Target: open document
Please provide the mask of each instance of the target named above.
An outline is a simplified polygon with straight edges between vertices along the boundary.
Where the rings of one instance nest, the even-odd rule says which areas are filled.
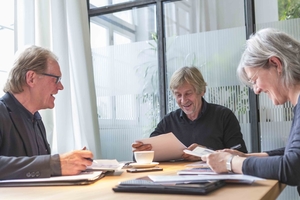
[[[94,160],[91,166],[87,166],[87,171],[99,170],[100,171],[114,171],[121,168],[125,164],[121,164],[115,159],[97,159],[99,160]]]
[[[92,172],[83,172],[78,175],[68,176],[56,176],[48,178],[41,178],[21,179],[1,180],[0,181],[0,187],[22,186],[51,186],[60,185],[58,186],[65,185],[85,185],[93,183],[103,177],[103,175],[101,171],[94,171]]]
[[[180,183],[195,182],[211,180],[224,180],[229,182],[246,183],[250,184],[254,182],[256,180],[266,180],[261,178],[247,175],[239,174],[214,174],[208,175],[209,174],[205,175],[170,175],[172,176],[164,175],[150,175],[148,176],[153,182],[158,183]]]
[[[145,144],[150,144],[152,145],[152,149],[155,153],[153,161],[166,161],[180,159],[183,153],[183,150],[187,148],[185,145],[180,142],[172,132],[168,133],[157,136],[139,140],[136,140],[142,142]]]
[[[178,171],[177,172],[178,175],[195,175],[212,174],[218,174],[212,170],[207,164],[205,161],[198,161],[196,162],[190,163],[186,165],[185,164],[185,168]]]

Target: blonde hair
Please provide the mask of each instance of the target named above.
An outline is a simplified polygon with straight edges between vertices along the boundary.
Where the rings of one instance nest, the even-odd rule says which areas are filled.
[[[174,93],[174,90],[186,83],[187,83],[191,84],[194,88],[197,94],[199,94],[203,92],[205,93],[207,84],[204,80],[204,79],[201,73],[196,67],[192,66],[188,67],[189,66],[185,66],[175,71],[170,80],[170,88],[173,93]]]

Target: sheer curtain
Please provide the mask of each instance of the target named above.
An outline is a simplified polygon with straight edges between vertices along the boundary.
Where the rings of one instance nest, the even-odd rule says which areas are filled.
[[[88,23],[87,4],[85,0],[17,0],[16,3],[15,39],[16,39],[15,47],[18,48],[26,45],[33,44],[47,48],[53,51],[59,58],[59,62],[62,73],[62,82],[64,86],[64,90],[59,92],[56,96],[55,105],[55,109],[49,110],[41,111],[44,123],[46,127],[48,140],[52,148],[52,153],[62,153],[76,149],[79,149],[85,146],[93,152],[95,158],[101,158],[100,145],[100,138],[97,114],[96,99],[93,72]]]

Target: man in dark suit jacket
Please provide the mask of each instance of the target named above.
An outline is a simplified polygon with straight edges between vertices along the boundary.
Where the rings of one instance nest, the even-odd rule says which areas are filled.
[[[63,90],[63,86],[61,82],[61,73],[57,58],[51,51],[37,46],[30,46],[21,52],[16,59],[4,89],[5,95],[0,100],[0,180],[6,179],[29,178],[44,178],[52,176],[65,175],[75,175],[86,169],[86,167],[92,164],[91,158],[93,157],[92,151],[84,150],[76,150],[68,153],[51,155],[50,147],[47,141],[45,128],[40,115],[38,111],[42,109],[52,109],[54,106],[55,95],[59,90]]]

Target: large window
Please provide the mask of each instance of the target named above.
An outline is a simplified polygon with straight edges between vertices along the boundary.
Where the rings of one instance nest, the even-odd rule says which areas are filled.
[[[117,158],[118,160],[131,159],[132,155],[130,148],[131,143],[136,139],[147,137],[155,124],[158,122],[158,102],[159,94],[158,92],[157,65],[156,42],[155,37],[156,33],[155,18],[155,6],[151,5],[140,8],[135,8],[126,11],[116,12],[110,14],[95,16],[90,18],[91,42],[93,56],[94,74],[97,99],[98,115],[100,127],[100,131],[102,155],[107,158]]]
[[[251,151],[248,92],[248,88],[239,84],[235,72],[242,52],[237,50],[242,48],[246,39],[244,23],[244,5],[243,1],[237,0],[223,1],[195,0],[185,1],[167,2],[164,4],[166,43],[167,82],[169,80],[174,71],[184,66],[197,66],[201,71],[208,85],[205,96],[206,101],[226,106],[234,112],[240,123],[242,130],[243,136],[249,151]],[[169,112],[177,108],[177,103],[173,100],[167,104]],[[168,91],[168,99],[172,99],[171,91]]]
[[[232,109],[237,116],[241,123],[245,140],[249,150],[251,150],[247,88],[239,85],[234,73],[241,54],[235,50],[240,48],[246,40],[244,22],[244,4],[239,0],[216,1],[206,0],[192,0],[188,1],[179,1],[162,3],[163,15],[159,15],[155,4],[149,4],[139,8],[133,7],[124,11],[118,11],[107,14],[93,15],[90,19],[91,43],[93,54],[94,70],[97,98],[102,154],[105,158],[115,158],[122,160],[132,158],[131,143],[141,138],[148,137],[159,121],[162,113],[166,113],[178,108],[171,93],[168,89],[168,82],[171,75],[175,70],[186,65],[193,65],[198,67],[202,72],[209,86],[205,97],[208,102],[224,105]],[[159,60],[160,53],[164,53],[166,70],[161,77],[158,71],[162,69]],[[163,42],[166,49],[160,49],[158,36],[163,32],[164,38]],[[166,99],[166,110],[161,110],[162,97]],[[156,27],[159,22],[159,17],[164,27]],[[91,9],[96,7],[91,0]],[[165,83],[162,84],[162,77],[165,77]],[[112,152],[105,149],[116,149]],[[234,10],[228,14],[228,9]],[[121,7],[117,3],[116,8]]]

